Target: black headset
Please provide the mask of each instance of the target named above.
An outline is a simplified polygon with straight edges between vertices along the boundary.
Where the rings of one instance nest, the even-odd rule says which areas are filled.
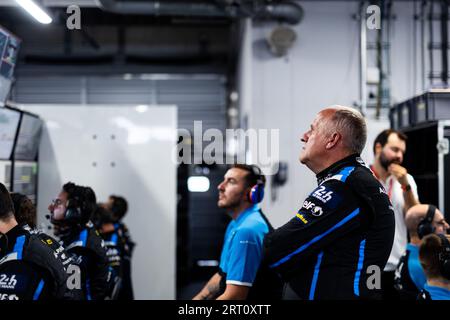
[[[256,204],[262,201],[264,197],[264,182],[262,178],[262,174],[260,168],[254,165],[250,165],[252,171],[252,175],[257,178],[256,179],[256,183],[251,189],[248,195],[248,198],[251,203]]]
[[[67,200],[66,210],[64,214],[64,221],[71,223],[78,223],[84,220],[84,215],[86,212],[90,212],[89,204],[87,199],[85,199],[86,189],[85,187],[76,186],[76,190],[71,198]]]
[[[450,280],[450,243],[446,236],[442,234],[438,234],[439,238],[441,239],[442,249],[440,253],[439,254],[439,266],[441,275],[445,278],[449,280]]]
[[[419,237],[419,239],[421,239],[427,235],[435,232],[435,227],[433,227],[432,223],[434,219],[435,213],[437,209],[434,205],[430,205],[429,204],[427,213],[425,218],[419,222],[417,229],[417,233]]]
[[[65,220],[70,221],[78,221],[82,218],[81,207],[82,202],[78,197],[76,197],[67,200],[67,205],[65,213]]]

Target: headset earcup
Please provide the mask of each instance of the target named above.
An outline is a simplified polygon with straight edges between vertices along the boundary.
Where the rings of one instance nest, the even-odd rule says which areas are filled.
[[[262,201],[264,196],[264,188],[262,185],[258,184],[256,185],[255,185],[251,188],[249,196],[249,199],[251,203],[256,204]]]
[[[437,209],[434,205],[429,204],[431,205],[428,205],[428,209],[425,218],[421,221],[420,221],[417,228],[417,232],[420,239],[421,239],[427,235],[435,232],[435,227],[431,226]]]
[[[434,233],[435,229],[432,225],[428,223],[425,220],[420,223],[419,223],[417,232],[419,237],[419,239],[421,239],[427,235],[430,234]]]
[[[73,207],[66,209],[65,218],[67,220],[76,220],[80,219],[81,215],[80,210],[77,208]]]

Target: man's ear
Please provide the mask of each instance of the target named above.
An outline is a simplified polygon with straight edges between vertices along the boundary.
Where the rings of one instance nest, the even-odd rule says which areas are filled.
[[[249,198],[250,190],[251,192],[251,187],[246,187],[243,194],[244,200],[245,202],[249,202],[249,203],[251,202]]]
[[[383,147],[382,147],[381,143],[377,142],[375,145],[375,156],[380,153]]]
[[[326,146],[327,151],[328,150],[331,149],[336,146],[339,141],[340,141],[342,137],[339,133],[336,132],[329,136]]]

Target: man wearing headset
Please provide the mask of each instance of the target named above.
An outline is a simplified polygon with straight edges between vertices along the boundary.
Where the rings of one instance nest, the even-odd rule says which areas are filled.
[[[282,286],[281,281],[276,275],[261,264],[263,253],[263,238],[272,228],[268,221],[257,204],[264,197],[264,190],[265,178],[258,167],[254,166],[237,164],[227,171],[224,177],[224,181],[218,186],[219,194],[218,206],[225,209],[232,219],[226,231],[220,260],[219,271],[212,277],[201,291],[195,296],[193,300],[210,300],[214,299],[223,300],[239,300],[263,298],[275,299],[281,297]]]
[[[71,299],[67,286],[67,280],[68,276],[64,264],[52,247],[52,243],[45,241],[38,235],[31,232],[29,228],[25,228],[21,225],[19,225],[14,215],[13,203],[8,191],[4,185],[0,183],[0,300],[37,300],[60,299]]]
[[[436,234],[430,234],[423,239],[419,249],[419,258],[426,275],[427,282],[424,286],[424,289],[417,299],[422,300],[450,300],[450,244],[448,235]]]
[[[81,275],[81,288],[84,294],[84,298],[88,300],[102,300],[106,298],[109,291],[109,286],[110,272],[104,243],[92,224],[89,220],[96,207],[96,197],[94,191],[89,187],[75,185],[74,183],[68,182],[62,188],[56,199],[49,206],[49,210],[51,214],[51,222],[54,226],[55,235],[61,240],[68,253],[72,255],[73,259],[80,269]]]
[[[445,220],[443,215],[435,206],[431,205],[420,204],[416,205],[409,209],[405,217],[405,222],[409,232],[410,240],[405,253],[401,258],[395,274],[395,288],[399,291],[401,299],[410,300],[416,300],[419,293],[423,289],[426,282],[426,277],[419,260],[419,248],[423,238],[429,234],[446,234],[449,226]]]
[[[305,200],[296,214],[290,221],[267,236],[265,242],[265,259],[271,268],[279,272],[301,299],[380,299],[382,294],[381,273],[391,250],[394,233],[394,218],[391,205],[385,190],[359,156],[365,145],[367,134],[366,123],[361,114],[354,109],[334,105],[319,112],[311,126],[302,137],[304,144],[299,160],[316,174],[318,185]]]

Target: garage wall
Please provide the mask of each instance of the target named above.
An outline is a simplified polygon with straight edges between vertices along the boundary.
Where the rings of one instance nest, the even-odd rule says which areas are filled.
[[[126,74],[124,75],[92,76],[35,76],[27,75],[18,77],[12,92],[12,100],[20,104],[71,104],[80,105],[89,104],[120,105],[118,104],[174,105],[178,106],[178,127],[193,130],[193,120],[203,120],[203,129],[214,128],[224,130],[226,126],[225,112],[226,108],[226,77],[216,74],[179,75],[157,74],[134,75]]]
[[[313,173],[298,162],[301,145],[300,137],[320,109],[333,104],[350,105],[359,100],[359,49],[359,23],[351,16],[358,11],[359,2],[340,2],[310,1],[301,3],[305,13],[303,21],[294,28],[298,38],[286,57],[276,58],[268,52],[265,39],[275,25],[260,25],[248,22],[240,57],[239,67],[241,115],[243,122],[247,122],[249,128],[280,129],[280,160],[288,162],[289,178],[287,183],[278,190],[278,199],[274,203],[269,196],[264,200],[263,208],[275,226],[279,226],[291,218],[316,183]],[[420,78],[414,84],[413,59],[413,5],[409,2],[394,3],[395,22],[392,27],[392,96],[394,101],[401,101],[419,92]],[[385,115],[382,120],[375,121],[372,111],[367,116],[369,131],[368,146],[362,156],[368,162],[372,162],[371,144],[377,133],[390,125]],[[269,183],[267,195],[271,192]]]

